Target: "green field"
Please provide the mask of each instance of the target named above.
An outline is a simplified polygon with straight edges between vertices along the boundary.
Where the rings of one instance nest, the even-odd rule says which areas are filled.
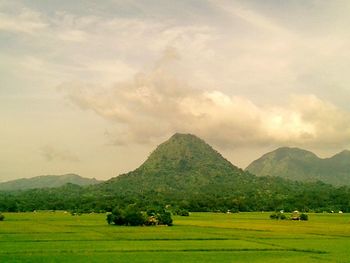
[[[323,262],[350,262],[350,214],[309,214],[309,221],[277,221],[269,219],[269,213],[245,213],[229,214],[193,213],[188,217],[174,217],[174,226],[170,227],[161,226],[153,227],[134,227],[112,226],[106,225],[105,214],[94,214],[75,216],[61,212],[39,212],[37,213],[5,213],[5,221],[0,222],[0,262]]]

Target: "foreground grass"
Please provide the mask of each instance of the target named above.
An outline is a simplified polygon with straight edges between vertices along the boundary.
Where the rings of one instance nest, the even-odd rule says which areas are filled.
[[[310,262],[350,262],[349,246],[350,242],[350,214],[310,214],[310,221],[277,221],[269,219],[269,213],[248,213],[230,214],[192,213],[190,217],[174,217],[174,227],[133,227],[111,226],[107,225],[103,214],[94,214],[75,216],[61,212],[41,212],[37,213],[7,213],[5,221],[0,222],[0,262],[278,262],[293,262],[297,261]]]

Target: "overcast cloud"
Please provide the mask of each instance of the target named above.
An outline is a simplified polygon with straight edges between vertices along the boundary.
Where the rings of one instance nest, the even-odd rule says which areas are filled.
[[[334,105],[311,94],[305,95],[292,95],[288,97],[288,103],[282,106],[270,105],[257,105],[246,97],[228,95],[221,91],[212,89],[206,90],[192,87],[182,79],[176,67],[182,65],[177,61],[179,57],[174,49],[168,49],[153,69],[147,72],[139,72],[131,80],[116,84],[112,88],[92,87],[87,87],[80,83],[66,83],[59,88],[71,102],[77,105],[84,110],[91,110],[100,116],[118,124],[118,129],[115,134],[114,143],[119,144],[148,143],[176,132],[194,133],[212,142],[221,147],[265,145],[304,145],[311,146],[322,145],[326,147],[330,144],[339,146],[346,145],[350,138],[350,114]]]
[[[267,150],[286,145],[304,147],[326,157],[350,146],[350,76],[347,71],[350,65],[349,1],[343,1],[162,1],[105,1],[101,3],[94,1],[12,1],[0,0],[0,117],[4,123],[0,138],[0,175],[2,179],[42,174],[75,172],[92,177],[107,178],[138,166],[154,147],[175,132],[193,133],[208,141],[237,165],[244,166]],[[53,149],[69,149],[79,157],[80,162],[53,161],[43,165],[39,149],[44,149],[48,144]],[[20,165],[15,165],[19,156],[32,156],[28,158],[20,158]]]

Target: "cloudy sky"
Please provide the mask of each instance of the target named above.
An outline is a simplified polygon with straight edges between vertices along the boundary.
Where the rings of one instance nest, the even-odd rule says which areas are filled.
[[[281,146],[295,146],[311,150],[323,158],[350,147],[350,1],[304,0],[282,1],[276,0],[256,1],[184,0],[173,1],[149,0],[62,1],[0,0],[0,181],[23,177],[74,172],[84,176],[105,179],[133,169],[143,162],[155,147],[176,132],[193,133],[204,139],[235,164],[243,168],[262,154]]]

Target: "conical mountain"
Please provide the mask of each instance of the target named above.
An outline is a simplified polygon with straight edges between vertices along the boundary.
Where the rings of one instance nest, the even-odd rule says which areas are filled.
[[[166,172],[175,172],[178,174],[184,174],[189,171],[199,171],[207,174],[215,172],[213,170],[224,172],[230,172],[239,168],[233,166],[230,162],[223,158],[221,154],[216,151],[209,145],[201,139],[191,134],[184,134],[176,133],[168,140],[157,147],[151,154],[144,164],[141,165],[139,169],[145,172],[152,172],[150,171],[159,172],[161,171]]]
[[[350,151],[344,151],[333,156],[333,157],[324,159],[320,158],[312,152],[297,148],[283,147],[264,155],[260,158],[252,162],[246,169],[248,171],[259,176],[277,176],[292,180],[305,181],[316,181],[318,180],[338,186],[343,185],[350,185]]]
[[[177,192],[196,191],[204,190],[209,184],[212,188],[219,184],[221,185],[237,183],[251,176],[246,173],[232,164],[224,158],[220,154],[204,141],[194,135],[177,133],[165,142],[161,144],[152,152],[147,160],[136,170],[126,174],[113,178],[105,183],[109,188],[119,192],[129,191],[142,193],[152,191],[167,193],[173,191]]]

